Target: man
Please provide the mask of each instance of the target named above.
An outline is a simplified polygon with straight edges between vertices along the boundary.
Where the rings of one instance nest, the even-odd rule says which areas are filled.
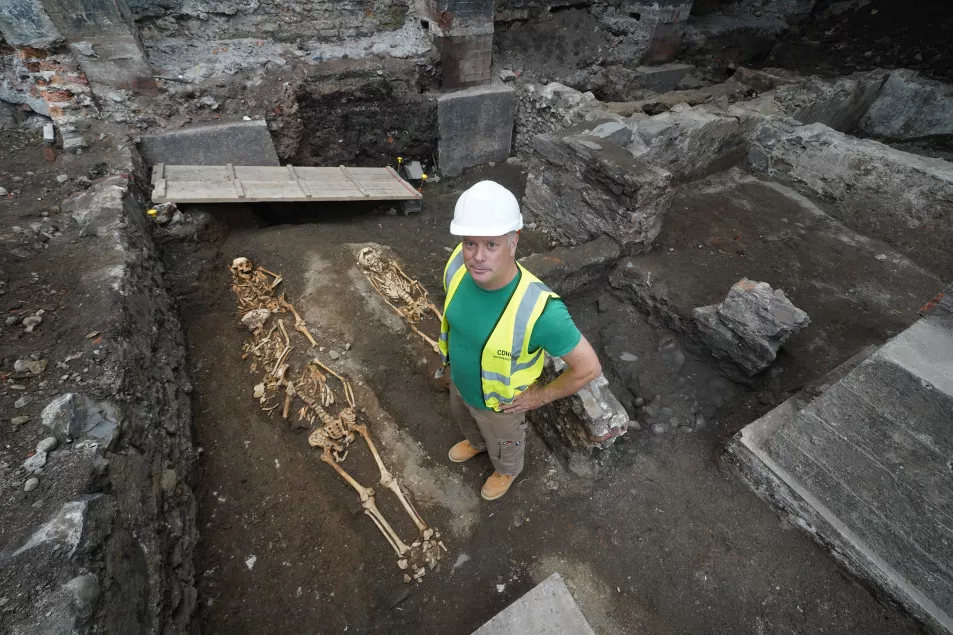
[[[525,412],[572,394],[600,375],[602,369],[593,349],[574,324],[563,302],[548,287],[515,261],[516,248],[523,223],[516,197],[504,187],[492,181],[481,181],[464,192],[457,201],[450,232],[463,240],[452,254],[444,270],[445,307],[439,344],[444,368],[450,370],[451,411],[465,438],[450,449],[449,457],[452,462],[464,462],[485,451],[496,469],[482,487],[481,496],[488,501],[503,497],[523,468],[525,445]],[[566,362],[568,369],[547,386],[536,383],[543,369],[545,352]]]

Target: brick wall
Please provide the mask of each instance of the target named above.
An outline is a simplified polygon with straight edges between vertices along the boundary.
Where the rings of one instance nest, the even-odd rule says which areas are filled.
[[[441,56],[443,88],[458,88],[488,83],[491,79],[492,45],[493,35],[487,35],[439,37],[434,40]]]

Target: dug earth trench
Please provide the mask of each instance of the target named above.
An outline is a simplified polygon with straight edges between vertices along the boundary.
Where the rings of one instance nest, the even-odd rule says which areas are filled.
[[[916,626],[841,574],[835,561],[718,468],[712,457],[720,441],[770,408],[759,392],[732,384],[692,345],[689,334],[669,330],[662,315],[649,319],[633,302],[633,290],[604,278],[566,300],[580,327],[602,353],[659,354],[661,337],[685,351],[707,387],[716,376],[731,389],[719,405],[709,404],[709,423],[688,434],[631,430],[612,447],[609,467],[593,478],[574,476],[531,430],[525,474],[504,499],[490,504],[479,499],[479,487],[492,468],[484,456],[462,465],[450,464],[445,453],[460,438],[450,416],[447,394],[431,380],[437,357],[378,297],[358,269],[354,252],[367,243],[383,246],[441,302],[440,274],[454,240],[447,232],[456,196],[473,182],[490,177],[522,193],[526,177],[510,164],[478,169],[428,188],[422,214],[408,217],[388,213],[387,206],[210,207],[186,209],[185,222],[161,231],[159,242],[186,333],[197,445],[201,448],[197,491],[201,540],[197,554],[198,622],[207,633],[262,632],[469,633],[555,571],[561,572],[597,633],[772,632],[784,629],[846,633],[915,633]],[[392,551],[363,511],[356,493],[320,461],[305,432],[261,411],[252,393],[257,379],[240,355],[247,330],[240,324],[227,265],[241,255],[283,276],[281,286],[320,342],[314,355],[351,375],[358,402],[387,463],[407,489],[424,518],[442,532],[448,552],[421,583],[405,584]],[[379,474],[359,442],[342,465],[364,485],[376,486]],[[387,492],[377,495],[382,512],[406,540],[414,534],[409,521]],[[550,250],[550,236],[528,228],[520,240],[521,255]],[[603,358],[612,382],[636,395],[613,360]],[[823,326],[840,318],[821,306],[811,319]],[[662,231],[660,257],[666,257],[678,235]],[[712,278],[712,295],[726,293],[729,285]],[[438,331],[435,319],[421,323],[432,338]],[[776,380],[781,392],[804,379]],[[715,273],[703,268],[699,280]]]

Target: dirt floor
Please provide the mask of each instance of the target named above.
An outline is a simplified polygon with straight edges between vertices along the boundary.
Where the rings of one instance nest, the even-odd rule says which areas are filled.
[[[714,458],[721,439],[771,406],[744,396],[714,413],[710,424],[693,434],[632,432],[617,444],[615,466],[596,481],[571,476],[531,432],[526,472],[508,496],[491,504],[479,499],[478,489],[492,468],[484,456],[462,466],[448,463],[445,451],[460,438],[450,419],[447,396],[430,378],[437,359],[380,301],[354,266],[355,244],[384,244],[438,297],[440,273],[454,239],[446,233],[456,195],[479,178],[494,178],[521,192],[523,177],[510,166],[500,164],[430,188],[422,215],[405,217],[378,209],[306,207],[278,210],[226,207],[189,212],[187,225],[171,229],[161,241],[171,284],[177,293],[189,344],[197,440],[203,450],[198,487],[201,545],[197,564],[201,628],[208,633],[263,632],[470,633],[554,571],[561,572],[597,633],[914,633],[917,627],[846,577],[832,559],[797,530],[784,524],[744,486],[720,471]],[[404,585],[392,552],[360,507],[357,495],[324,464],[307,444],[305,433],[261,412],[251,394],[255,382],[239,352],[247,333],[238,323],[226,265],[239,254],[283,275],[283,286],[319,338],[324,360],[332,348],[342,356],[336,363],[356,380],[357,396],[384,455],[427,519],[442,531],[449,553],[421,584]],[[605,321],[627,310],[617,299],[610,309],[606,287],[591,289],[568,302],[581,327],[601,348],[603,336],[626,338],[628,332]],[[378,479],[365,451],[353,450],[343,465],[368,486]],[[627,351],[666,334],[641,317],[632,320]],[[413,527],[388,496],[379,496],[382,510],[407,540]],[[521,254],[549,249],[548,236],[527,231],[520,242]],[[435,336],[438,326],[432,320],[423,329]]]

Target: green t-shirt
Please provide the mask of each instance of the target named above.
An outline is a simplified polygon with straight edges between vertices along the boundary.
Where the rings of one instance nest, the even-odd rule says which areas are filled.
[[[504,288],[488,291],[480,288],[469,275],[465,273],[445,314],[450,326],[449,349],[451,379],[466,403],[475,408],[490,410],[484,403],[480,373],[482,350],[503,312],[519,281],[519,275]],[[530,350],[544,349],[551,356],[560,357],[572,351],[581,340],[581,333],[573,322],[562,300],[551,299],[533,327],[530,339]]]

